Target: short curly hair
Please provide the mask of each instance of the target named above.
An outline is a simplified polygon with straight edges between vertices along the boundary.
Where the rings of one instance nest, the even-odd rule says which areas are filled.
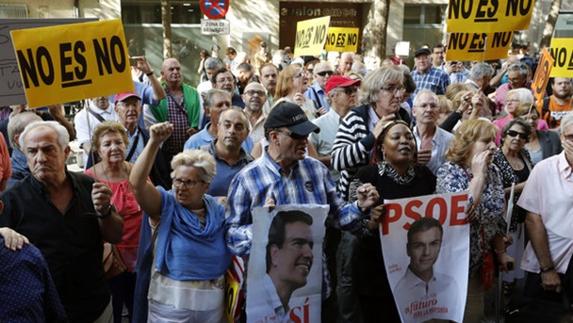
[[[171,177],[174,178],[176,169],[181,166],[190,166],[202,170],[201,180],[209,184],[213,178],[216,174],[216,164],[213,156],[206,151],[197,149],[193,149],[191,150],[186,150],[174,156],[171,162],[171,169],[172,167]]]
[[[114,121],[105,121],[100,124],[96,127],[92,136],[92,151],[96,152],[99,150],[101,142],[101,138],[105,135],[109,133],[118,134],[120,135],[123,141],[126,146],[128,145],[129,141],[126,129],[121,123]]]
[[[474,120],[468,120],[463,122],[457,130],[446,154],[446,159],[452,163],[463,164],[469,157],[469,155],[474,143],[480,141],[492,141],[496,138],[497,130],[496,126],[491,123],[490,121],[482,119],[476,119]]]

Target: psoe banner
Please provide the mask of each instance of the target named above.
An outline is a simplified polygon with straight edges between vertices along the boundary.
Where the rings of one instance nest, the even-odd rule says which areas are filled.
[[[545,96],[546,89],[554,62],[553,58],[546,47],[542,51],[541,55],[535,75],[531,86],[534,96],[536,99],[536,104],[540,112],[543,104],[543,100]]]
[[[134,91],[131,77],[128,53],[123,28],[121,20],[111,20],[18,30],[11,31],[12,39],[27,100],[29,107],[36,107],[61,103],[99,96],[107,96],[118,92]]]
[[[446,53],[446,60],[451,61],[480,61],[506,58],[512,42],[513,32],[496,32],[491,34],[481,33],[452,33],[448,34],[447,48]]]
[[[530,23],[532,13],[535,6],[535,0],[493,0],[489,1],[465,0],[449,0],[447,19],[447,32],[483,33],[481,32],[490,33],[500,31],[514,31],[527,29]]]
[[[297,26],[294,54],[296,56],[303,56],[308,55],[313,56],[320,55],[323,49],[327,37],[330,20],[330,16],[321,17],[297,22]]]
[[[385,200],[386,214],[380,226],[381,245],[388,278],[402,321],[407,323],[428,321],[433,319],[458,322],[463,322],[468,282],[469,258],[469,224],[466,220],[465,208],[469,200],[467,192],[416,197],[396,200]]]
[[[248,286],[246,310],[248,323],[291,322],[320,323],[321,317],[322,255],[322,247],[325,231],[324,223],[329,210],[329,205],[281,205],[271,211],[263,207],[255,208],[252,213],[253,222],[252,229],[252,243],[248,265],[247,286]]]
[[[358,48],[359,34],[359,28],[330,27],[328,30],[328,35],[326,40],[325,49],[327,51],[350,52],[356,53]]]
[[[553,67],[551,71],[551,77],[562,77],[571,78],[573,74],[573,38],[553,38],[551,42],[550,50],[551,54],[554,59],[554,63]]]

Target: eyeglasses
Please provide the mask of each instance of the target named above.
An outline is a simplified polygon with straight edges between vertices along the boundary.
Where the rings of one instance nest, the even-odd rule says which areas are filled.
[[[250,91],[246,91],[245,93],[250,96],[258,95],[259,96],[264,96],[265,94],[265,92],[264,91],[248,90]]]
[[[332,71],[320,71],[322,72],[317,72],[316,74],[322,77],[328,76],[327,75],[331,76],[335,73]]]
[[[200,181],[194,180],[185,180],[176,178],[174,179],[173,180],[173,184],[175,187],[182,188],[190,188],[195,186],[201,183],[204,183],[204,181],[198,180]]]
[[[278,131],[278,132],[288,136],[294,140],[300,140],[307,139],[308,137],[308,135],[301,135],[293,133],[289,131]]]
[[[344,87],[344,91],[346,95],[351,95],[357,92],[358,90],[358,88],[356,87],[346,87],[345,89]]]
[[[508,130],[507,133],[508,136],[513,137],[518,137],[524,140],[528,140],[528,136],[524,133],[519,132],[514,130]]]
[[[405,89],[403,85],[390,85],[388,86],[384,86],[380,89],[391,93],[395,93],[404,91]]]

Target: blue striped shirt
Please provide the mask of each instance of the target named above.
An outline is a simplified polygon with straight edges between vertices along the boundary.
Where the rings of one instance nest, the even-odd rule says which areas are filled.
[[[414,70],[411,74],[413,79],[416,84],[416,89],[413,95],[416,95],[420,90],[425,89],[429,90],[439,95],[445,94],[446,88],[450,84],[450,80],[448,74],[441,70],[431,67],[426,73],[422,73],[418,70]]]
[[[263,206],[268,198],[273,198],[275,205],[296,204],[315,204],[330,205],[330,212],[326,223],[361,234],[367,230],[364,225],[366,215],[361,212],[356,203],[347,204],[337,195],[334,182],[331,177],[327,168],[318,160],[308,157],[296,163],[288,175],[281,174],[281,167],[265,151],[262,157],[249,164],[232,180],[228,195],[227,215],[227,233],[226,240],[228,248],[236,255],[242,256],[249,254],[252,238],[252,221],[251,208]]]

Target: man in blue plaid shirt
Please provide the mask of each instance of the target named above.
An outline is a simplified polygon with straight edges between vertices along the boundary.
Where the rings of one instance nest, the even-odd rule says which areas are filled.
[[[433,67],[430,58],[430,49],[426,47],[422,47],[415,52],[415,69],[411,74],[416,84],[416,89],[413,95],[416,95],[420,90],[425,89],[429,90],[439,95],[445,94],[446,89],[450,82],[448,74],[440,69]]]

